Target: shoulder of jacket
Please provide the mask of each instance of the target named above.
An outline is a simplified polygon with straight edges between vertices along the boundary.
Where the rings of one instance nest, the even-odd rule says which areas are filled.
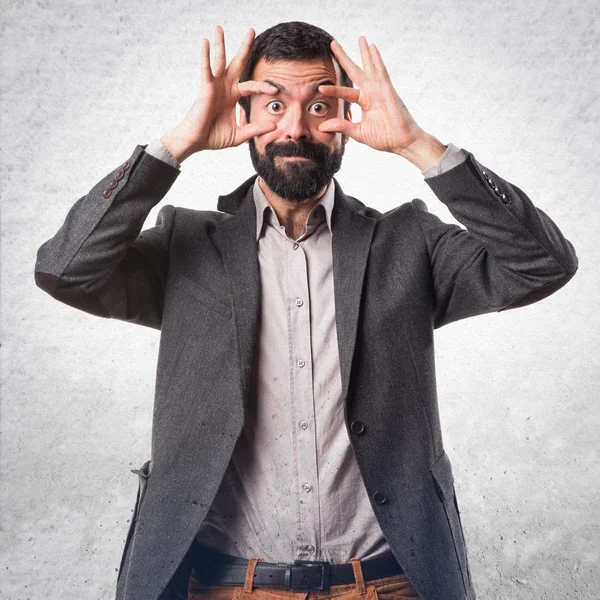
[[[176,207],[179,214],[184,217],[189,218],[205,220],[210,221],[219,221],[231,216],[229,214],[214,210],[202,210],[183,207]]]
[[[194,223],[196,226],[200,224],[218,223],[223,220],[231,217],[231,215],[219,211],[209,210],[201,210],[184,207],[179,207],[171,205],[165,205],[160,212],[165,212],[165,217],[175,219],[179,222]]]
[[[412,207],[423,212],[428,212],[428,207],[427,205],[422,199],[418,198],[414,198],[411,202]]]
[[[424,201],[416,198],[411,201],[407,201],[390,209],[384,213],[378,212],[375,218],[379,221],[391,221],[393,222],[397,220],[404,222],[408,219],[413,219],[413,216],[416,211],[428,212],[427,206]]]
[[[378,221],[389,217],[398,213],[401,215],[411,209],[411,202],[405,202],[400,205],[394,207],[386,212],[382,212],[374,207],[368,206],[353,196],[345,195],[351,206],[355,209],[358,214]],[[426,212],[427,208],[423,201],[418,199],[414,199],[418,202],[422,203]]]

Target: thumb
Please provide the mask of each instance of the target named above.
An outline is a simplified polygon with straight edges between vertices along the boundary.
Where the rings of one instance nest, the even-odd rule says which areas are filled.
[[[235,138],[234,146],[237,146],[258,135],[262,135],[270,132],[276,129],[277,125],[271,121],[250,123],[242,127],[238,127]]]
[[[338,133],[346,134],[355,140],[358,133],[359,125],[358,123],[353,123],[347,119],[333,118],[325,121],[318,126],[318,130],[322,132]]]

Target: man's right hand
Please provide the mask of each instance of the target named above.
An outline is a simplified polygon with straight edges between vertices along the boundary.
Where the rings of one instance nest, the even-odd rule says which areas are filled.
[[[242,73],[254,39],[255,31],[251,27],[246,35],[238,52],[227,68],[223,28],[218,24],[215,36],[216,53],[211,70],[210,59],[210,44],[208,39],[203,39],[203,61],[201,71],[201,83],[198,95],[185,117],[174,130],[161,137],[161,141],[179,163],[193,153],[208,149],[214,150],[237,146],[251,138],[275,130],[277,125],[271,121],[249,123],[243,127],[239,127],[236,120],[236,104],[241,97],[257,93],[277,94],[278,90],[270,84],[251,80],[243,82],[238,81]]]

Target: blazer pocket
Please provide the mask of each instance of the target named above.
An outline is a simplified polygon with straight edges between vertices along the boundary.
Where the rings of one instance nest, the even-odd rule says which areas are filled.
[[[129,546],[130,546],[137,522],[140,510],[145,493],[148,479],[150,474],[152,465],[151,460],[147,460],[139,469],[132,469],[131,472],[138,475],[138,489],[133,513],[131,519],[123,551],[117,579],[119,579],[122,572]]]
[[[226,318],[231,318],[231,307],[228,302],[222,299],[206,288],[192,281],[187,277],[176,271],[174,271],[170,280],[171,284],[220,314]]]
[[[465,589],[468,594],[470,575],[468,565],[468,559],[466,551],[466,546],[461,523],[457,508],[454,480],[451,463],[447,454],[444,450],[430,470],[434,480],[439,497],[442,502],[458,560]]]
[[[443,452],[431,468],[431,472],[434,478],[440,499],[447,502],[452,502],[454,493],[454,479],[450,460],[446,452],[444,450]]]

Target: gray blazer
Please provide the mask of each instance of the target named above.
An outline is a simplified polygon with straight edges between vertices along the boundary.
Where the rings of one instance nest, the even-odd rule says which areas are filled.
[[[335,202],[332,217],[336,320],[346,427],[375,515],[396,557],[423,600],[472,600],[474,596],[450,461],[444,450],[438,413],[434,368],[434,329],[474,315],[524,306],[547,297],[569,281],[579,266],[574,248],[550,218],[533,204],[523,191],[478,162],[469,151],[466,161],[426,182],[464,228],[443,222],[418,198],[383,213],[344,193],[335,178]],[[180,171],[146,153],[139,144],[129,159],[107,175],[73,205],[59,231],[39,248],[35,270],[35,283],[57,300],[98,316],[119,319],[161,330],[153,420],[151,460],[140,467],[138,496],[118,575],[117,600],[166,599],[175,580],[185,584],[191,570],[186,555],[217,491],[243,425],[255,339],[259,330],[259,283],[252,176],[231,193],[219,197],[216,212],[163,206],[154,227],[140,231],[150,210],[164,198]]]

